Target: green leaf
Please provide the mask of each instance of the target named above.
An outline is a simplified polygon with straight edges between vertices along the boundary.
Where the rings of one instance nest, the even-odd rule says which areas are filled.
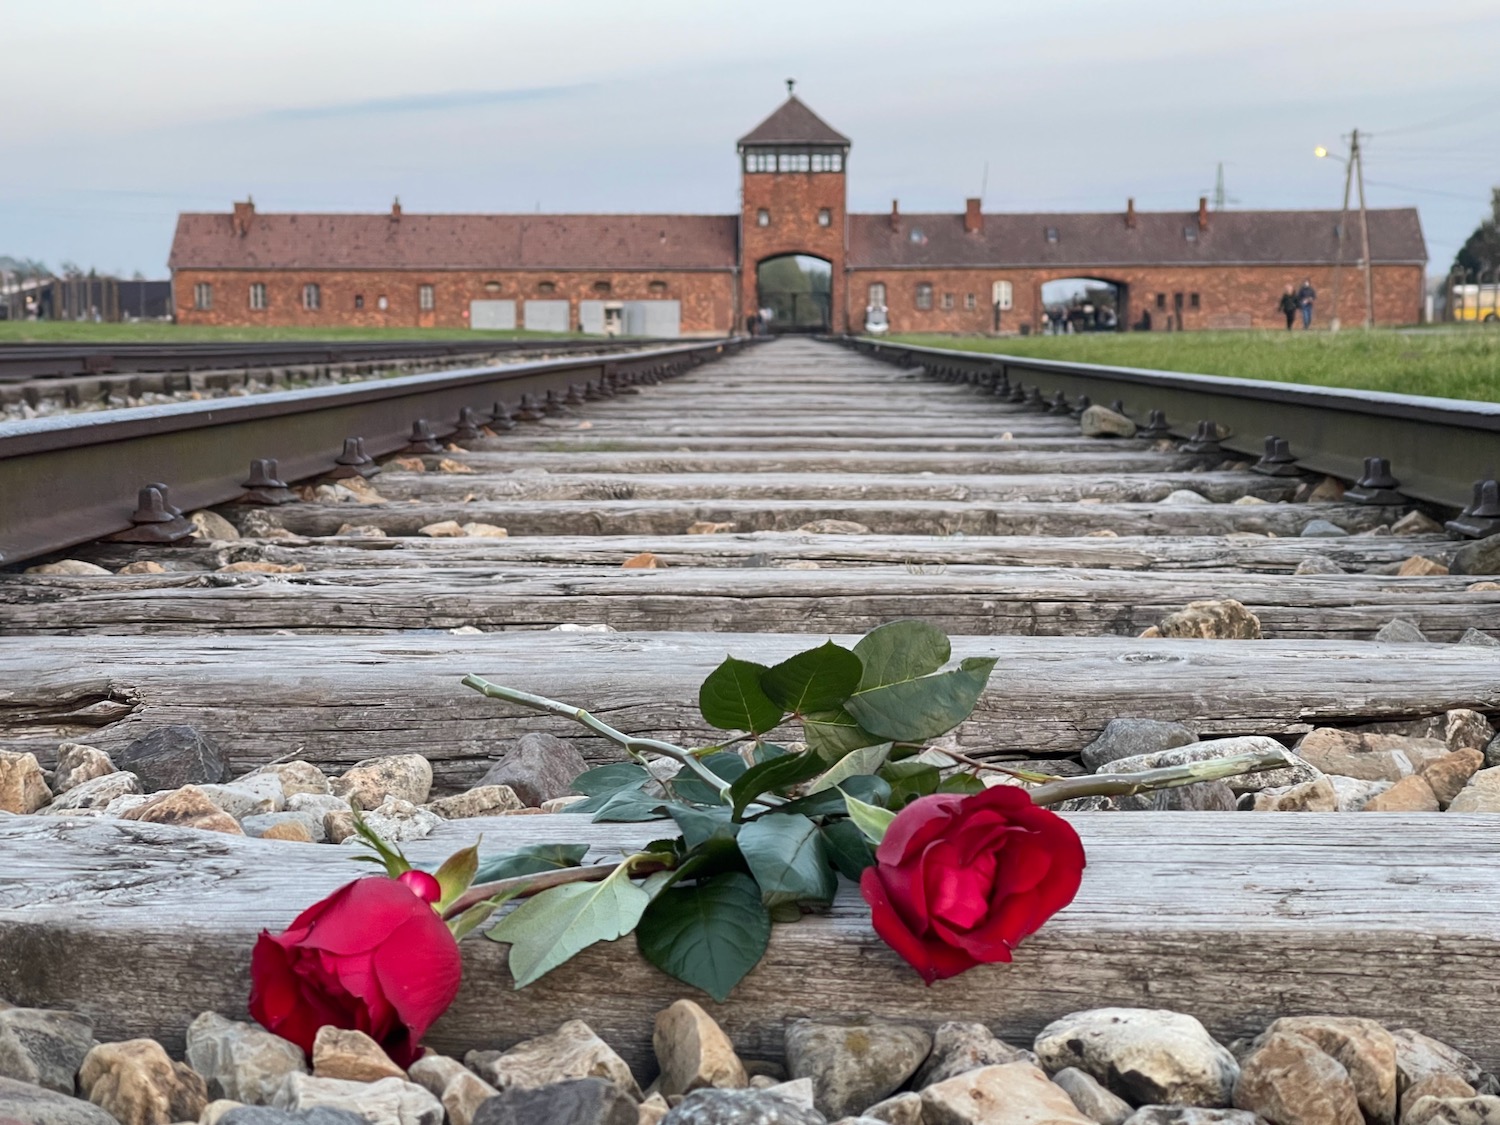
[[[857,749],[844,756],[814,782],[809,791],[814,793],[836,788],[852,777],[873,774],[883,766],[892,748],[891,743],[888,742]]]
[[[933,794],[937,791],[941,778],[936,766],[915,759],[906,761],[889,763],[880,773],[891,784],[890,808],[900,808],[917,798]]]
[[[981,779],[973,774],[967,773],[956,773],[942,780],[938,787],[938,792],[971,795],[984,791],[986,787]]]
[[[848,779],[839,787],[815,793],[779,807],[774,811],[785,813],[798,813],[810,817],[837,815],[841,816],[847,813],[846,794],[874,805],[885,806],[889,803],[890,786],[884,779],[874,775],[857,774]]]
[[[483,883],[571,867],[579,866],[588,850],[588,844],[567,844],[546,843],[526,846],[513,852],[490,857],[480,862],[473,881]]]
[[[796,902],[783,902],[769,907],[768,910],[773,924],[790,924],[801,920],[803,914],[801,909]]]
[[[864,870],[875,863],[874,849],[865,836],[852,820],[840,818],[822,827],[825,850],[838,872],[854,882],[858,882]]]
[[[709,675],[700,688],[699,707],[706,722],[719,729],[759,734],[771,730],[780,723],[784,711],[768,698],[761,686],[761,676],[770,669],[763,665],[726,656],[725,661]]]
[[[572,787],[576,793],[592,797],[610,793],[623,788],[641,785],[649,781],[651,776],[645,768],[637,764],[628,762],[619,762],[597,767],[586,771],[573,780]]]
[[[589,815],[599,812],[618,796],[629,793],[640,794],[649,779],[643,779],[634,781],[621,787],[606,790],[590,796],[567,807],[566,812],[575,815]]]
[[[940,630],[926,621],[906,619],[887,623],[869,632],[855,645],[854,650],[862,662],[863,673],[857,689],[861,691],[914,679],[935,672],[951,658],[950,639]]]
[[[637,929],[638,948],[645,958],[662,971],[723,1003],[738,982],[759,962],[768,944],[772,923],[755,881],[743,873],[731,872],[688,886],[678,885],[661,893],[646,910]]]
[[[384,866],[389,876],[395,878],[413,868],[402,852],[384,841],[365,821],[357,801],[351,800],[352,821],[354,830],[363,845],[372,849],[377,854],[372,857],[365,857]]]
[[[675,803],[666,806],[668,813],[681,829],[683,842],[689,851],[697,848],[708,840],[718,837],[731,839],[738,833],[739,825],[731,821],[729,808],[725,806],[702,808]]]
[[[767,742],[757,741],[752,751],[752,757],[755,764],[759,764],[780,757],[787,756],[791,752],[784,746]]]
[[[478,842],[446,858],[434,874],[441,891],[441,897],[436,905],[439,912],[444,911],[471,886],[478,868]]]
[[[775,704],[800,716],[812,712],[821,712],[836,708],[858,688],[863,668],[858,656],[830,640],[820,647],[797,654],[762,673],[760,683],[767,697]]]
[[[619,791],[605,798],[605,803],[593,814],[593,823],[633,823],[664,819],[666,815],[661,809],[668,803],[665,798],[649,795],[633,788]],[[564,812],[570,812],[582,806],[583,802]]]
[[[832,710],[802,715],[805,741],[829,764],[838,760],[852,750],[888,741],[863,729],[849,712],[842,707]]]
[[[588,947],[600,941],[614,941],[634,929],[651,900],[649,895],[628,878],[628,865],[623,864],[599,883],[573,883],[551,888],[533,896],[486,933],[494,941],[510,943],[508,964],[517,989],[528,985]]]
[[[765,793],[780,790],[813,777],[824,770],[824,761],[816,754],[810,751],[804,753],[779,757],[751,767],[730,785],[730,798],[734,816],[739,817],[753,800]]]
[[[892,741],[922,741],[940,736],[958,725],[970,714],[985,686],[996,662],[996,658],[967,658],[954,670],[878,687],[852,695],[846,705],[850,714],[866,730]]]
[[[722,805],[727,801],[713,786],[699,778],[693,771],[684,766],[680,768],[670,781],[670,790],[683,800],[706,805]],[[735,752],[717,752],[704,759],[703,764],[721,779],[731,783],[747,770],[746,762]]]
[[[770,907],[783,902],[830,900],[837,886],[823,849],[818,827],[804,815],[775,812],[744,824],[738,836],[740,852],[760,888],[763,901]]]
[[[897,815],[888,809],[869,804],[845,792],[844,796],[850,819],[865,837],[877,846],[883,839],[890,824]]]

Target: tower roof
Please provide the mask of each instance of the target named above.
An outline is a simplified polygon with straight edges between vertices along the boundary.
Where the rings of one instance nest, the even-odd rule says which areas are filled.
[[[738,141],[739,146],[784,144],[849,146],[849,139],[835,130],[820,118],[793,94],[774,112]]]

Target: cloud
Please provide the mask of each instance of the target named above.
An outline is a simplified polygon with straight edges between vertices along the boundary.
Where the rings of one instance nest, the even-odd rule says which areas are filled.
[[[571,85],[530,87],[496,90],[465,90],[401,95],[342,103],[278,108],[254,115],[253,120],[267,122],[302,121],[341,118],[383,116],[391,114],[433,112],[496,105],[560,100],[595,88],[597,83],[576,83]]]

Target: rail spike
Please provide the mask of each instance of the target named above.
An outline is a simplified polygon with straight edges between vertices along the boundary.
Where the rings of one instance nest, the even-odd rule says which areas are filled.
[[[285,482],[279,479],[279,467],[276,459],[256,459],[251,461],[248,478],[242,483],[246,490],[235,502],[241,504],[264,506],[273,506],[291,502],[296,498]]]
[[[460,411],[455,432],[451,436],[451,440],[459,442],[479,440],[484,436],[479,428],[480,421],[472,408],[463,406]]]
[[[1216,423],[1206,420],[1199,420],[1194,437],[1180,446],[1183,452],[1209,456],[1223,455],[1224,451],[1220,443],[1221,434]]]
[[[1046,413],[1050,415],[1065,416],[1072,414],[1064,391],[1058,390],[1053,395],[1047,408]]]
[[[1147,423],[1138,429],[1137,436],[1150,439],[1167,438],[1171,436],[1171,430],[1164,411],[1156,408],[1149,411]]]
[[[488,424],[491,429],[499,431],[507,431],[516,428],[517,423],[508,406],[505,402],[498,400],[493,405]]]
[[[1486,479],[1475,482],[1472,503],[1456,518],[1446,522],[1445,527],[1451,532],[1462,537],[1478,539],[1500,534],[1500,482],[1495,479]]]
[[[1406,499],[1399,493],[1399,482],[1392,474],[1389,460],[1379,457],[1366,457],[1363,474],[1355,486],[1345,491],[1344,499],[1352,502],[1371,505],[1405,505]]]
[[[196,526],[170,504],[165,485],[153,484],[139,489],[136,509],[130,516],[133,527],[106,537],[110,541],[159,544],[157,545],[180,543],[193,538],[197,530]]]
[[[1284,477],[1301,475],[1296,460],[1290,453],[1289,444],[1286,439],[1276,436],[1267,436],[1265,443],[1265,451],[1261,458],[1251,467],[1254,472],[1264,475],[1276,477]]]
[[[402,452],[414,454],[433,453],[441,452],[443,447],[432,430],[426,418],[416,419],[413,424],[410,439]]]
[[[1081,418],[1083,414],[1092,404],[1091,398],[1088,395],[1080,394],[1075,401],[1072,408],[1069,413],[1076,418]]]

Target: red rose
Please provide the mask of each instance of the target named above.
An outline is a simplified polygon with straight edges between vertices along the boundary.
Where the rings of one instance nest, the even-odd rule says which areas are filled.
[[[403,1069],[422,1056],[421,1037],[458,995],[462,963],[456,940],[418,887],[382,876],[358,879],[301,913],[282,935],[262,931],[252,952],[250,1012],[267,1029],[301,1047],[310,1057],[317,1032],[323,1026],[360,1030],[374,1038]]]
[[[928,982],[953,976],[982,963],[1011,961],[1011,950],[1075,897],[1086,861],[1081,842],[1073,827],[1056,813],[1033,804],[1024,789],[1001,785],[970,796],[939,794],[915,800],[894,818],[876,852],[876,864],[865,869],[860,883],[876,932]]]

